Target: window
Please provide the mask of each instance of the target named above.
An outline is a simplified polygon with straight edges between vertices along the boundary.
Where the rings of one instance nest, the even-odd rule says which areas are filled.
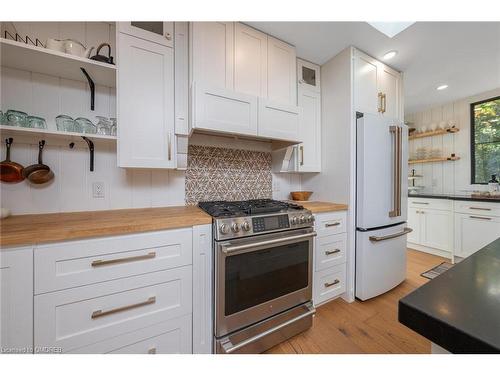
[[[493,174],[499,176],[500,172],[500,97],[494,98],[471,104],[471,184],[487,184]]]

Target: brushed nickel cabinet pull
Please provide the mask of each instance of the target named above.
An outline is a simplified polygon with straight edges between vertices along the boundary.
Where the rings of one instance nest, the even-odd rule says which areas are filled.
[[[382,108],[381,112],[384,113],[386,112],[386,95],[385,93],[381,95],[381,100],[382,98],[381,102]]]
[[[330,227],[337,226],[341,224],[340,222],[336,222],[332,223],[327,223],[326,222],[325,227]]]
[[[476,210],[491,211],[491,208],[477,207],[469,207],[469,209]]]
[[[429,205],[429,203],[427,202],[413,202],[411,203],[416,204]]]
[[[168,159],[170,162],[171,158],[171,135],[169,131],[168,136]]]
[[[473,216],[469,216],[470,218],[477,219],[488,220],[488,221],[492,219],[488,217]]]
[[[154,348],[151,348],[148,350],[148,354],[156,354],[156,347],[152,347]]]
[[[121,258],[106,260],[96,260],[91,263],[91,267],[96,267],[115,264],[132,262],[137,261],[155,258],[156,256],[156,252],[150,252],[150,253],[143,255]]]
[[[378,95],[378,104],[379,104],[378,108],[378,112],[381,113],[383,112],[382,105],[382,94],[383,96],[382,92],[379,92]]]
[[[300,147],[301,159],[300,165],[303,166],[304,164],[304,146],[301,145]]]
[[[91,316],[92,319],[96,319],[105,316],[125,311],[144,306],[148,305],[153,304],[156,302],[156,297],[151,297],[146,300],[146,301],[121,307],[120,307],[105,311],[99,310],[94,311]]]
[[[324,287],[328,288],[329,287],[333,286],[341,282],[337,279],[336,278],[333,282],[329,283],[328,282],[324,283]]]
[[[342,250],[339,249],[335,249],[333,250],[329,250],[325,251],[325,255],[330,255],[338,253]]]

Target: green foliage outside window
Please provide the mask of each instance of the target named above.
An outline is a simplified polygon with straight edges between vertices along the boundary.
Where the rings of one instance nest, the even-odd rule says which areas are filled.
[[[473,184],[485,184],[491,179],[491,175],[496,174],[498,180],[500,172],[500,96],[489,100],[471,104],[471,146],[472,158],[471,179]]]

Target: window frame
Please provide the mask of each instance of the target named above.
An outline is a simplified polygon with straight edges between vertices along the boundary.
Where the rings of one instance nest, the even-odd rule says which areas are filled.
[[[480,183],[475,181],[476,174],[475,167],[475,145],[476,147],[475,138],[475,127],[474,106],[485,103],[491,101],[499,100],[500,96],[494,97],[472,103],[470,103],[470,148],[471,170],[471,185],[487,185],[489,182]]]

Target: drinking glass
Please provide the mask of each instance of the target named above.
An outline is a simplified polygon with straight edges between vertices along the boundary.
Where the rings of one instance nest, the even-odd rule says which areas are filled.
[[[111,125],[110,135],[115,136],[117,135],[117,119],[115,118],[110,118],[112,124]]]
[[[104,135],[110,135],[111,133],[111,127],[112,123],[107,117],[101,116],[97,116],[95,117],[99,120],[96,126],[97,128],[97,134]]]
[[[86,118],[80,117],[76,119],[75,118],[75,123],[81,128],[81,132],[85,133],[86,134],[95,134],[97,130],[95,125],[88,119]]]
[[[28,117],[27,113],[21,111],[13,110],[8,110],[6,113],[7,120],[7,124],[11,126],[15,126],[28,127],[28,123],[27,119]]]
[[[62,114],[56,117],[56,126],[59,131],[73,132],[75,128],[75,122],[72,117]]]
[[[40,117],[34,116],[28,116],[27,120],[28,122],[28,127],[32,128],[41,129],[46,129],[47,127],[45,119]]]

